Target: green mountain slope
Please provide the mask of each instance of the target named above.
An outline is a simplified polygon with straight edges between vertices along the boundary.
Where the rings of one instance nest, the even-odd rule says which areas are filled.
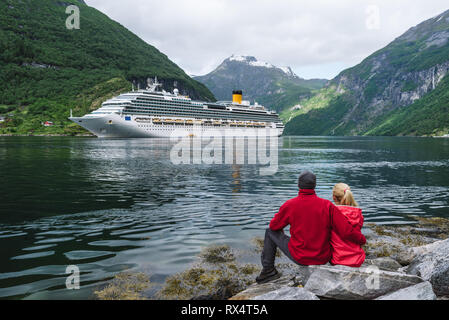
[[[288,107],[294,106],[299,103],[301,97],[305,97],[310,96],[313,90],[322,88],[328,80],[316,79],[306,80],[299,77],[288,67],[284,67],[280,68],[265,62],[259,61],[254,57],[250,56],[233,56],[226,59],[213,71],[207,75],[195,77],[195,79],[206,85],[214,94],[220,100],[231,100],[232,96],[232,91],[238,89],[243,91],[244,99],[254,103],[255,101],[273,110],[280,111]]]
[[[130,90],[132,82],[143,87],[146,83],[147,78],[157,76],[166,90],[172,90],[175,84],[180,92],[197,99],[215,101],[213,94],[202,84],[192,79],[181,69],[155,48],[149,45],[118,23],[112,20],[97,10],[86,5],[81,1],[66,2],[53,0],[8,0],[0,2],[0,115],[8,119],[0,125],[0,133],[74,133],[67,118],[70,108],[74,109],[74,115],[81,115],[112,94]],[[80,8],[80,30],[70,30],[66,29],[66,6],[74,4]],[[45,128],[39,123],[46,120],[55,122],[57,126],[50,128]],[[102,88],[97,92],[91,93],[93,87]]]
[[[425,135],[443,135],[449,133],[449,76],[446,76],[436,89],[413,104],[407,107],[400,108],[386,115],[379,124],[366,133],[368,135],[416,135],[420,136]]]
[[[433,119],[444,119],[447,115],[443,113],[444,106],[440,106],[442,94],[431,94],[437,89],[444,91],[444,78],[449,72],[449,10],[428,20],[411,29],[384,48],[374,53],[357,66],[344,71],[329,83],[318,95],[333,89],[334,94],[328,97],[324,104],[314,103],[313,98],[303,100],[300,104],[309,105],[308,111],[284,116],[287,122],[285,134],[318,135],[334,134],[339,135],[391,134],[428,135],[445,130],[445,121],[434,121],[418,129],[413,121],[418,118],[425,119],[428,113],[433,113]],[[385,122],[397,125],[401,124],[402,129],[395,129],[387,125],[381,126]],[[320,122],[315,126],[308,126],[311,121]],[[415,130],[405,130],[406,126]]]

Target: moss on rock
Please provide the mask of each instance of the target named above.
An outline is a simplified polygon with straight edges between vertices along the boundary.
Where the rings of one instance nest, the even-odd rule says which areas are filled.
[[[430,217],[408,216],[415,223],[410,225],[385,225],[367,224],[364,226],[373,232],[367,238],[367,243],[363,246],[368,258],[391,257],[404,265],[408,264],[412,257],[410,249],[413,247],[419,247],[442,239],[446,239],[449,233],[449,219],[438,217]]]
[[[213,245],[203,249],[199,255],[200,259],[205,263],[209,263],[213,264],[231,262],[231,261],[235,261],[235,257],[233,253],[228,245]]]
[[[150,285],[150,281],[148,276],[143,273],[137,273],[123,272],[116,275],[108,285],[101,290],[93,292],[97,299],[102,300],[145,300],[146,298],[142,295],[143,291],[147,289]]]
[[[213,245],[203,249],[198,256],[198,262],[186,270],[168,277],[165,282],[161,290],[157,293],[156,298],[169,300],[174,299],[182,300],[191,299],[226,299],[245,289],[249,285],[254,282],[254,278],[261,268],[255,264],[241,263],[236,261],[236,255],[235,250],[231,249],[228,245]]]

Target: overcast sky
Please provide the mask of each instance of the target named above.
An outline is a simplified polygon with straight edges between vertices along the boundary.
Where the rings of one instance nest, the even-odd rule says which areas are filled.
[[[87,4],[98,9],[123,25],[147,42],[157,48],[188,73],[192,75],[203,75],[213,70],[226,58],[232,55],[249,55],[278,66],[289,66],[300,76],[306,78],[332,78],[345,69],[353,66],[375,51],[382,48],[410,28],[449,9],[448,0],[257,0],[85,0]]]

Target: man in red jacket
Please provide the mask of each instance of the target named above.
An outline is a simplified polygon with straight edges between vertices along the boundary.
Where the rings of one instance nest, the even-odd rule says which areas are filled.
[[[362,233],[351,225],[347,218],[340,212],[338,208],[329,201],[318,197],[315,192],[316,182],[316,176],[308,171],[304,171],[298,178],[299,195],[283,204],[278,212],[271,221],[265,234],[264,247],[261,258],[263,268],[260,275],[256,279],[257,283],[264,283],[276,279],[281,276],[274,266],[276,251],[277,247],[294,262],[301,265],[322,265],[330,261],[331,255],[330,237],[332,229],[343,239],[349,240],[360,245],[365,244],[366,240]],[[290,224],[290,237],[284,234],[283,229]]]

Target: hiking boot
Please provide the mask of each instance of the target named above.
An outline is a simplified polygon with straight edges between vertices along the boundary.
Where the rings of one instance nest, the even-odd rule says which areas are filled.
[[[260,274],[256,279],[257,284],[261,284],[269,282],[277,279],[281,277],[281,273],[280,273],[275,269],[277,268],[273,268],[267,270],[263,269]]]

